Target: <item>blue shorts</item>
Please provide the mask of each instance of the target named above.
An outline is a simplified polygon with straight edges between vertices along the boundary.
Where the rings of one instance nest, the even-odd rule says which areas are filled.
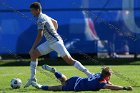
[[[77,76],[73,76],[75,77],[72,77],[65,82],[65,85],[62,86],[62,90],[65,91],[74,91],[74,88],[76,81],[79,77]]]

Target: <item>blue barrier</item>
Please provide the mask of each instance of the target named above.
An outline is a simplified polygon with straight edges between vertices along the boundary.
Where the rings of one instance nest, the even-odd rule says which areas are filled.
[[[41,3],[43,8],[43,12],[52,17],[58,21],[59,25],[58,33],[61,35],[64,40],[65,44],[67,44],[71,42],[76,39],[77,39],[81,40],[73,45],[75,49],[79,49],[79,51],[83,51],[85,53],[97,53],[97,47],[100,47],[105,49],[109,52],[110,52],[114,51],[118,53],[122,53],[126,51],[128,51],[131,53],[139,53],[140,51],[139,45],[140,43],[140,34],[136,28],[135,30],[135,26],[136,24],[139,29],[140,27],[140,8],[139,4],[140,2],[139,0],[135,0],[133,9],[134,15],[135,20],[134,18],[135,25],[134,23],[130,29],[129,25],[124,21],[128,20],[128,23],[133,21],[129,21],[130,18],[133,18],[132,14],[131,16],[131,11],[129,11],[130,7],[126,7],[124,11],[122,6],[124,2],[121,0],[113,1],[115,0],[100,0],[100,2],[97,0],[88,0],[88,3],[83,0],[59,0],[59,2],[56,0],[28,0],[24,1],[14,0],[0,0],[0,54],[5,54],[9,53],[9,50],[17,54],[27,54],[34,40],[37,33],[36,28],[35,22],[29,19],[33,19],[36,20],[30,13],[29,6],[32,2],[37,1]],[[107,46],[104,46],[104,44],[100,44],[100,46],[97,46],[97,41],[101,41],[107,40]],[[77,51],[71,49],[73,48],[71,46],[68,50],[72,53],[77,53]],[[44,39],[41,41],[43,42],[46,40]],[[14,10],[18,10],[18,12],[16,11]],[[130,1],[132,0],[127,0]]]

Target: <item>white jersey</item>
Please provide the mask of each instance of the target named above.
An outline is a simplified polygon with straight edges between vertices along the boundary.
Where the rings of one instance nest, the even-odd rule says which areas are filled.
[[[51,44],[56,42],[60,40],[62,40],[62,39],[58,33],[57,32],[53,24],[51,19],[53,19],[45,14],[41,13],[40,13],[38,17],[37,24],[38,30],[41,30],[39,29],[43,30],[44,35],[49,44],[51,43]]]

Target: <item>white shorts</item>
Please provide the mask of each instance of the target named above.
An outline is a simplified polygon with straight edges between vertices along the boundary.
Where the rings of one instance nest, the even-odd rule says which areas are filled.
[[[70,56],[69,52],[67,50],[64,45],[63,41],[61,40],[58,41],[52,44],[49,44],[47,41],[43,43],[37,47],[38,51],[42,54],[40,55],[45,55],[53,51],[55,51],[59,54],[60,54],[61,57],[66,56],[64,55]]]

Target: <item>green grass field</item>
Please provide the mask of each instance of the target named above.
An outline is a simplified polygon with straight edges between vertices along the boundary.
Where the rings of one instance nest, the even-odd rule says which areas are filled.
[[[30,73],[29,66],[23,66],[18,67],[16,66],[13,66],[9,67],[0,67],[0,92],[3,93],[37,93],[51,93],[54,91],[48,91],[38,90],[34,88],[31,85],[29,88],[25,89],[24,90],[23,86],[26,82],[30,75]],[[118,85],[127,86],[133,86],[134,88],[134,90],[132,91],[117,91],[105,90],[101,90],[95,93],[140,93],[140,66],[132,65],[124,65],[122,66],[110,66],[111,68],[119,73],[124,75],[125,77],[130,78],[131,82],[126,81],[126,79],[124,79],[120,78],[113,74],[111,81],[113,83]],[[60,84],[51,73],[47,72],[47,74],[45,74],[40,71],[41,67],[38,67],[37,76],[38,82],[42,84],[53,85],[58,85]],[[83,77],[85,77],[85,75],[76,69],[72,66],[54,66],[55,68],[64,74],[68,77],[74,76],[77,75]],[[21,79],[23,83],[21,88],[19,89],[11,89],[10,86],[10,80],[16,77]],[[101,70],[100,67],[101,66],[85,66],[92,72],[99,72]],[[79,92],[82,93],[92,93],[92,91],[86,91],[88,92],[83,91],[85,92]],[[67,93],[64,91],[62,92],[54,92],[57,93]],[[68,93],[72,93],[74,92],[70,92]],[[136,83],[136,84],[133,83],[137,82]]]

